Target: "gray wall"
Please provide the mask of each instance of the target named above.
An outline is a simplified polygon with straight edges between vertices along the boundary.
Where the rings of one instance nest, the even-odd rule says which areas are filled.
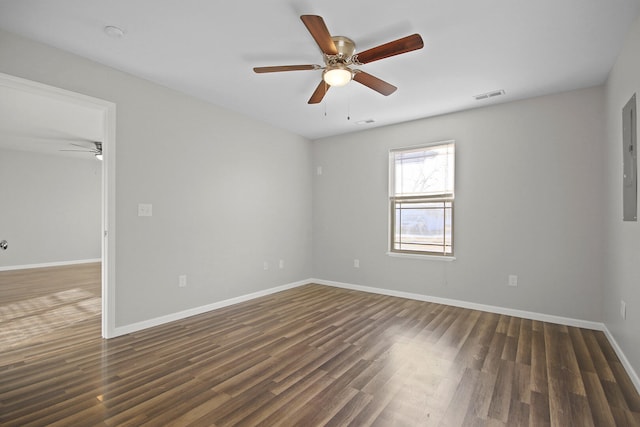
[[[635,92],[640,97],[640,18],[633,25],[616,64],[610,74],[606,86],[606,106],[607,130],[604,142],[606,146],[606,184],[603,204],[606,208],[606,223],[607,249],[604,254],[607,265],[604,284],[604,317],[605,323],[638,373],[640,369],[640,224],[636,222],[622,222],[622,108]],[[627,312],[626,321],[619,316],[620,300],[627,302]]]
[[[5,32],[0,32],[0,72],[32,80],[114,102],[117,107],[116,192],[116,327],[123,326],[308,278],[311,274],[311,143],[303,138],[82,58]],[[137,203],[153,203],[153,217],[137,217]],[[178,288],[178,277],[187,274],[188,287]],[[285,260],[285,269],[276,268],[279,259]],[[263,271],[263,261],[268,261],[272,268]]]
[[[0,252],[0,267],[6,267],[97,259],[101,258],[101,181],[102,167],[100,162],[92,158],[87,160],[2,149],[0,153],[0,238],[9,241],[9,250]]]
[[[593,88],[453,114],[313,142],[64,52],[5,33],[0,33],[0,71],[115,102],[117,106],[117,327],[311,277],[448,298],[595,321],[605,321],[636,368],[640,365],[638,263],[640,235],[638,224],[621,222],[621,158],[619,116],[623,104],[634,91],[640,92],[639,29],[638,21],[605,88]],[[457,140],[456,261],[451,263],[387,257],[387,154],[389,149],[447,139]],[[137,218],[137,203],[154,203],[154,217]],[[617,314],[621,297],[628,303],[627,321],[621,321]],[[519,275],[519,287],[507,287],[507,274]],[[188,288],[177,288],[177,275],[188,274]],[[285,259],[286,269],[273,269],[278,259]],[[323,175],[312,175],[316,166],[323,166]],[[360,258],[360,269],[353,269],[353,258]],[[270,261],[272,269],[263,271],[263,261]]]
[[[603,90],[599,87],[494,106],[316,141],[313,146],[315,167],[322,166],[323,174],[314,177],[314,277],[341,282],[453,299],[593,321],[602,321],[601,286],[603,275],[602,188]],[[455,262],[395,258],[388,256],[388,149],[440,141],[456,139]],[[508,274],[519,275],[519,287],[507,287]],[[360,259],[360,268],[353,268],[353,258]]]

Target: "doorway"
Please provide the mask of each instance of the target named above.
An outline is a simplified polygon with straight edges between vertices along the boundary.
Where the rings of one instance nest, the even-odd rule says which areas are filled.
[[[103,338],[109,338],[114,335],[115,323],[115,309],[114,305],[115,285],[115,247],[114,243],[115,229],[115,126],[116,108],[114,103],[85,95],[13,76],[0,73],[0,87],[65,104],[100,116],[101,128],[98,135],[100,140],[103,158],[102,162],[101,221],[101,261],[102,265],[101,276],[101,330]]]

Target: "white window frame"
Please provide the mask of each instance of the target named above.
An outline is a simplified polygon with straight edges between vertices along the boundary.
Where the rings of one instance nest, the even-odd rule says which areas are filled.
[[[456,145],[454,140],[446,140],[422,145],[392,149],[389,153],[389,243],[389,250],[388,255],[393,256],[407,257],[425,259],[454,260],[454,220],[455,182],[451,187],[451,192],[446,192],[434,194],[410,195],[396,195],[395,184],[396,170],[395,172],[396,158],[397,154],[423,150],[438,146],[452,145],[454,151],[453,162],[451,166],[454,170],[452,175],[455,176],[455,155]],[[450,245],[446,244],[445,233],[443,236],[442,251],[424,250],[416,250],[400,249],[396,248],[396,236],[395,232],[396,224],[396,205],[400,203],[442,203],[451,207],[445,209],[450,209],[451,214],[450,225],[451,232]],[[447,246],[451,247],[448,253]]]

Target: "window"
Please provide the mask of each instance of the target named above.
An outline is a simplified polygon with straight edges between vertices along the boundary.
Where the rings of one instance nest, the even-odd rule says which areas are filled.
[[[389,181],[390,201],[390,252],[395,253],[447,256],[453,256],[453,216],[454,194],[454,155],[455,149],[453,140],[424,146],[390,151],[390,177]]]

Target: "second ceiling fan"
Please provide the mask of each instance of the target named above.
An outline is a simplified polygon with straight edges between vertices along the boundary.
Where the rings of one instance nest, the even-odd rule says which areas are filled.
[[[424,45],[422,38],[419,34],[415,34],[383,44],[356,54],[356,45],[351,39],[341,36],[331,36],[322,17],[315,15],[302,15],[301,19],[322,51],[325,66],[315,64],[257,67],[252,70],[257,73],[264,73],[305,70],[323,70],[323,79],[319,84],[309,100],[308,104],[315,104],[320,103],[331,86],[342,86],[354,80],[386,96],[396,91],[396,87],[368,73],[351,67],[365,64],[389,57],[421,49]]]

